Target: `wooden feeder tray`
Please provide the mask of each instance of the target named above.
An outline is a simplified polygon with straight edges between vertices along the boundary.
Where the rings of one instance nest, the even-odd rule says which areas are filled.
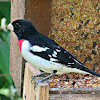
[[[34,90],[34,82],[36,79],[40,79],[41,78],[36,78],[33,80],[33,84],[31,84],[31,76],[34,75],[38,74],[41,72],[36,68],[31,65],[32,64],[26,63],[25,70],[24,82],[23,91],[23,96],[24,100],[71,100],[69,99],[74,100],[84,100],[82,99],[89,100],[99,100],[100,94],[100,88],[70,88],[66,89],[62,88],[49,88],[49,84],[47,83],[38,83],[37,87]]]

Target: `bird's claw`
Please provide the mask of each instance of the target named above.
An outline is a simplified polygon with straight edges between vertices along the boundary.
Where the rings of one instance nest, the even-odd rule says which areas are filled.
[[[36,85],[41,82],[45,82],[49,81],[45,79],[47,79],[56,73],[53,73],[47,76],[42,79],[38,80],[35,81],[34,90],[36,86]],[[40,74],[36,75],[33,75],[31,81],[32,84],[32,80],[35,78],[33,77],[38,77],[42,75]]]
[[[45,77],[45,75],[42,75],[46,73],[44,72],[43,72],[41,73],[36,75],[32,75],[31,80],[31,84],[33,80],[35,77]]]
[[[32,75],[31,80],[32,85],[33,84],[33,80],[36,76],[37,75]]]
[[[42,81],[38,80],[36,82],[35,80],[34,90],[36,88],[37,84],[41,82]]]
[[[35,89],[38,83],[43,82],[49,83],[49,81],[48,80],[42,81],[43,80],[38,80],[36,81],[35,82],[34,89]]]

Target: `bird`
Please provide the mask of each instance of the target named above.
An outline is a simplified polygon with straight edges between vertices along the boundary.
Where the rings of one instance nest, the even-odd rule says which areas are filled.
[[[19,19],[15,20],[9,24],[8,23],[7,29],[11,30],[12,31],[17,35],[18,39],[18,43],[20,51],[25,60],[30,63],[35,67],[44,72],[39,73],[41,74],[36,75],[32,75],[31,83],[35,77],[38,77],[44,75],[46,73],[50,73],[49,75],[44,77],[44,78],[35,81],[35,88],[38,83],[43,82],[53,75],[58,74],[63,74],[72,72],[86,74],[92,74],[100,77],[100,73],[98,73],[89,68],[84,65],[78,60],[69,52],[65,49],[57,44],[54,40],[52,40],[46,36],[37,31],[34,25],[29,21],[25,19]]]

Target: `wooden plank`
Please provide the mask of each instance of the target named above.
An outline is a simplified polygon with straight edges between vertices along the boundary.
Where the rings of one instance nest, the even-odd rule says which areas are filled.
[[[49,84],[47,83],[39,83],[37,87],[36,98],[36,100],[49,100]]]
[[[25,69],[24,80],[23,97],[24,100],[49,100],[49,84],[47,83],[39,83],[35,89],[34,88],[34,83],[37,78],[36,77],[33,81],[33,85],[31,82],[31,76],[34,75],[39,74],[40,73],[39,69],[36,68],[31,65],[32,64],[26,63]],[[39,77],[38,79],[40,79]]]
[[[74,94],[96,94],[100,93],[100,88],[66,88],[68,89],[60,88],[50,88],[49,91],[50,94],[69,94],[67,93]]]
[[[25,18],[33,23],[37,30],[47,36],[48,36],[49,32],[51,28],[51,6],[52,0],[26,0],[26,7],[25,14]]]
[[[25,66],[25,70],[24,79],[24,83],[23,88],[24,86],[23,91],[23,99],[26,100],[36,100],[34,87],[34,83],[35,79],[33,81],[33,85],[31,82],[31,76],[34,74],[35,75],[40,73],[40,71],[36,68],[31,65],[32,64],[26,63]]]
[[[23,60],[21,55],[19,49],[17,41],[17,39],[16,35],[12,32],[11,31],[11,34],[10,45],[11,43],[10,48],[10,73],[14,81],[14,82],[19,94],[21,95],[23,79]],[[13,21],[17,19],[23,19],[25,14],[25,0],[11,0],[11,21]]]
[[[100,100],[100,94],[50,94],[49,100]]]
[[[35,95],[34,84],[31,84],[31,78],[32,74],[28,68],[26,63],[24,78],[24,84],[23,88],[24,86],[23,91],[23,99],[25,100],[35,100],[35,97],[34,99]],[[32,99],[30,99],[30,98],[31,98]]]

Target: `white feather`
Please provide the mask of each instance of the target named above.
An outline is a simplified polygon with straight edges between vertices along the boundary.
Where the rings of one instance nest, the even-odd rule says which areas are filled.
[[[30,50],[32,50],[34,52],[42,52],[48,50],[46,49],[50,49],[47,47],[43,47],[45,48],[35,45],[31,47],[30,46]]]
[[[60,52],[62,50],[56,49],[57,52]]]
[[[52,57],[50,54],[47,56]]]
[[[52,58],[50,58],[50,61],[54,62],[59,60]]]
[[[53,57],[57,57],[57,52],[55,50],[52,55]]]
[[[73,63],[67,63],[70,64],[75,64]]]

